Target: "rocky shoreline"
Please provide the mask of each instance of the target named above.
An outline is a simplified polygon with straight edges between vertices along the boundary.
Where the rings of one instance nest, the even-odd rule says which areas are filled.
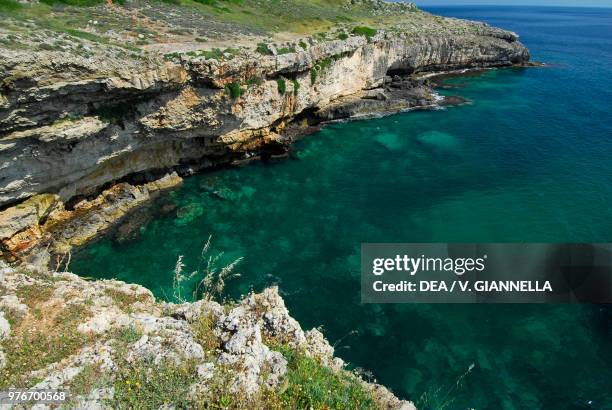
[[[343,361],[334,356],[334,349],[317,329],[303,331],[298,322],[291,317],[276,286],[248,296],[240,301],[223,305],[209,300],[176,304],[156,301],[150,291],[140,286],[113,280],[87,281],[71,273],[40,271],[34,267],[10,268],[0,262],[0,385],[2,389],[28,386],[35,389],[68,389],[72,396],[67,407],[89,409],[123,408],[126,400],[141,389],[138,373],[143,366],[151,384],[157,382],[152,372],[167,373],[169,369],[182,369],[177,384],[177,400],[191,408],[199,403],[212,405],[225,395],[232,399],[223,408],[275,408],[288,405],[293,396],[286,391],[298,387],[291,384],[296,372],[295,356],[317,369],[326,378],[323,382],[340,384],[337,388],[358,389],[361,398],[368,397],[367,403],[346,402],[342,407],[414,410],[412,402],[400,400],[384,387],[367,381],[346,369]],[[37,404],[36,408],[53,408],[49,405]]]
[[[153,55],[137,58],[118,58],[113,48],[90,44],[94,52],[87,59],[71,53],[46,51],[33,54],[7,49],[0,61],[2,85],[0,112],[0,233],[2,259],[48,265],[62,259],[74,247],[86,243],[161,190],[179,185],[182,177],[212,167],[283,155],[295,138],[328,121],[437,105],[437,98],[423,73],[521,65],[529,61],[529,53],[515,34],[478,23],[441,18],[437,31],[411,34],[380,30],[372,37],[354,35],[342,40],[321,40],[291,49],[295,52],[263,56],[245,49],[215,60],[199,54]]]
[[[307,35],[286,34],[280,44],[238,25],[211,20],[206,47],[200,47],[200,37],[185,34],[183,26],[200,35],[208,14],[167,5],[128,1],[122,8],[100,5],[93,11],[113,27],[102,35],[98,20],[87,20],[84,30],[53,31],[44,21],[38,27],[32,18],[20,19],[11,14],[0,29],[0,347],[0,387],[66,388],[72,392],[70,408],[122,408],[155,396],[145,386],[156,385],[167,395],[149,406],[157,408],[168,402],[187,408],[209,403],[235,408],[291,408],[315,397],[327,385],[325,408],[415,409],[413,404],[347,370],[321,332],[315,329],[305,332],[287,311],[276,287],[232,303],[220,304],[210,300],[177,304],[158,302],[146,288],[115,281],[89,281],[67,272],[73,250],[101,236],[126,221],[115,233],[120,240],[129,240],[147,217],[137,211],[181,183],[183,177],[214,168],[286,156],[293,142],[329,122],[464,102],[459,99],[442,101],[433,89],[431,75],[466,70],[528,65],[530,56],[516,34],[481,23],[433,16],[407,4],[351,0],[330,15],[355,9],[354,16],[394,20],[376,29],[344,22],[332,31]],[[213,48],[215,36],[244,29],[235,48]],[[61,16],[80,16],[81,9],[62,7],[51,10]],[[153,29],[162,31],[160,44],[150,44]],[[166,43],[168,37],[189,42]],[[135,20],[141,32],[132,31]]]

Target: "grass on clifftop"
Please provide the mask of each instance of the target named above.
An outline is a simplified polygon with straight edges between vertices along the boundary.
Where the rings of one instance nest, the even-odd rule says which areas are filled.
[[[15,0],[0,0],[0,16],[4,17],[8,27],[16,24],[15,31],[22,34],[33,29],[32,23],[44,29],[49,29],[87,40],[130,48],[169,42],[176,43],[202,43],[202,47],[213,49],[220,42],[230,42],[237,36],[250,37],[254,35],[262,36],[277,33],[315,34],[340,29],[349,32],[355,27],[375,26],[381,27],[388,23],[406,20],[406,12],[417,10],[408,8],[398,11],[398,5],[378,6],[366,1],[353,4],[348,0],[147,0],[140,2],[130,0],[114,0],[112,6],[106,6],[106,0],[42,0],[36,3],[26,4],[19,3]],[[43,49],[62,49],[54,37],[44,41]],[[279,48],[279,53],[292,52],[296,49],[292,46]],[[11,40],[14,45],[20,42]],[[262,48],[262,54],[268,53]]]
[[[43,306],[47,298],[36,296],[40,288],[36,285],[27,287],[27,293],[20,293],[18,297],[23,298],[32,311],[28,317],[20,321],[10,320],[12,336],[3,342],[1,346],[6,356],[6,365],[0,372],[0,389],[6,389],[10,387],[30,387],[39,380],[27,378],[29,373],[61,360],[76,352],[91,340],[75,330],[77,325],[88,318],[88,311],[86,307],[81,305],[71,305],[51,310],[48,306]]]
[[[289,408],[341,409],[375,409],[376,405],[371,393],[365,389],[355,376],[347,372],[337,373],[319,363],[316,359],[308,357],[299,351],[288,347],[281,347],[280,351],[288,361],[288,370],[284,390],[280,395],[281,401]]]
[[[160,408],[165,405],[170,405],[176,408],[194,408],[196,404],[189,399],[189,388],[196,380],[196,373],[194,363],[186,363],[179,365],[169,362],[164,362],[157,364],[144,360],[136,363],[123,362],[118,367],[114,384],[114,395],[111,404],[112,408],[120,409],[155,408]]]
[[[205,382],[206,388],[194,396],[189,394],[190,386],[199,381],[194,363],[152,362],[144,360],[136,363],[120,363],[113,386],[115,394],[110,405],[114,408],[159,408],[165,405],[171,405],[178,408],[209,409],[350,409],[358,410],[376,409],[377,405],[370,391],[366,390],[354,375],[347,372],[336,373],[312,358],[297,350],[285,346],[281,349],[288,362],[288,370],[280,387],[276,389],[261,388],[259,392],[248,398],[243,394],[234,392],[231,387],[232,374],[235,370],[225,366],[217,366],[211,379]],[[89,368],[87,373],[77,380],[77,385],[82,387],[84,379],[92,386],[96,385],[96,378],[89,373],[101,375]]]
[[[244,370],[218,362],[222,342],[216,334],[212,316],[202,315],[190,325],[194,339],[205,350],[205,362],[214,364],[214,371],[209,379],[198,376],[196,362],[164,360],[156,362],[146,355],[136,360],[128,361],[128,352],[143,335],[142,330],[135,326],[113,328],[101,334],[82,334],[77,329],[78,325],[92,317],[90,299],[58,299],[53,292],[56,282],[63,279],[32,272],[22,272],[36,281],[16,288],[16,296],[29,307],[26,314],[19,316],[7,314],[11,327],[9,337],[0,343],[0,348],[6,356],[6,365],[0,372],[0,389],[33,386],[47,376],[46,366],[61,362],[96,344],[110,343],[110,353],[116,368],[111,372],[103,371],[98,363],[83,363],[83,368],[67,385],[71,394],[69,408],[78,405],[78,396],[85,396],[95,389],[113,388],[113,398],[103,402],[113,408],[158,408],[170,405],[177,408],[214,409],[366,409],[377,408],[376,399],[354,374],[344,370],[335,371],[325,366],[317,359],[274,339],[265,342],[270,348],[279,352],[287,359],[287,371],[278,387],[274,389],[263,387],[248,399],[245,394],[232,390],[232,383],[235,373]],[[114,306],[127,313],[131,311],[133,305],[144,301],[141,297],[124,295],[108,286],[105,293],[113,302]],[[193,390],[196,383],[200,383],[203,389]],[[6,293],[6,289],[0,289],[0,294]],[[267,379],[265,370],[261,378]]]

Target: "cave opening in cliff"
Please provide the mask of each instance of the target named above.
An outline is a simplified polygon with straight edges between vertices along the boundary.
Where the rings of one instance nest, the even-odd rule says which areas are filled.
[[[392,67],[387,70],[386,75],[392,77],[397,75],[398,76],[402,77],[410,75],[414,73],[414,69],[407,67]]]

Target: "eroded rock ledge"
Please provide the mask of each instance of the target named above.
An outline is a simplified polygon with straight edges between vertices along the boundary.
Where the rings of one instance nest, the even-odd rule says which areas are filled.
[[[178,400],[188,408],[205,407],[226,398],[225,408],[270,408],[290,406],[299,373],[296,357],[314,367],[312,376],[329,378],[329,397],[338,394],[350,401],[339,404],[344,408],[415,409],[412,403],[400,400],[384,387],[367,382],[345,369],[342,359],[334,357],[334,350],[317,328],[304,332],[296,320],[291,317],[275,286],[257,294],[252,294],[239,302],[224,306],[212,301],[178,304],[158,303],[148,289],[112,280],[87,281],[71,273],[39,271],[32,267],[14,269],[0,263],[0,387],[4,390],[10,387],[32,386],[37,389],[69,389],[72,395],[69,408],[125,408],[131,397],[150,400]],[[148,397],[146,384],[161,383],[154,397]],[[155,407],[156,402],[147,401],[147,406]]]
[[[287,54],[263,55],[243,48],[230,55],[212,58],[197,53],[136,56],[117,52],[113,47],[88,44],[89,55],[80,56],[74,52],[2,50],[0,61],[0,237],[3,259],[47,262],[50,255],[64,255],[72,246],[83,244],[160,188],[148,184],[160,178],[162,189],[178,184],[180,177],[210,167],[284,153],[295,135],[306,133],[309,127],[327,120],[434,105],[438,102],[426,80],[417,78],[419,73],[518,65],[529,61],[529,53],[513,33],[474,22],[430,16],[417,11],[412,14],[422,27],[409,32],[380,29],[374,37],[351,35],[344,39],[302,42]]]

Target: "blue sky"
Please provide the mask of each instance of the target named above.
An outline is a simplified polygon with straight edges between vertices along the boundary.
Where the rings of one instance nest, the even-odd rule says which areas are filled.
[[[544,5],[561,6],[596,6],[600,7],[604,6],[608,7],[612,7],[612,0],[412,0],[419,6],[425,7],[439,5],[463,5],[467,4],[506,5],[536,5],[540,6]]]

